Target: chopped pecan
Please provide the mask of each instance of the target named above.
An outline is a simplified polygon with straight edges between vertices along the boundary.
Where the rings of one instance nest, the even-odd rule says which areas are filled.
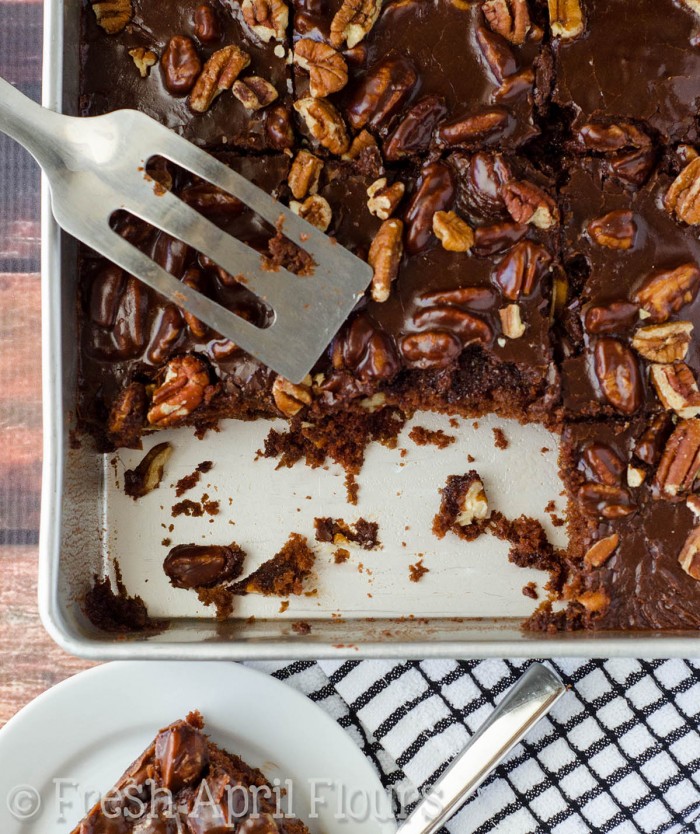
[[[296,64],[309,73],[309,88],[312,98],[325,97],[344,88],[348,81],[348,69],[344,57],[332,47],[322,42],[304,38],[296,43],[294,50],[294,60]]]
[[[249,27],[263,42],[267,43],[274,39],[281,42],[285,40],[289,19],[289,9],[284,0],[242,0],[241,8],[244,19]]]
[[[550,24],[553,35],[566,40],[574,38],[582,34],[584,27],[584,20],[580,0],[548,0]]]
[[[92,6],[98,25],[108,34],[112,35],[121,32],[131,20],[133,14],[131,0],[97,0],[97,2],[93,2]]]
[[[655,272],[648,276],[634,294],[632,300],[640,305],[647,314],[647,318],[654,323],[664,323],[675,313],[694,300],[700,288],[700,270],[695,263],[688,263],[671,270],[666,270]]]
[[[290,201],[290,207],[292,211],[323,232],[328,229],[332,221],[332,210],[330,205],[326,199],[319,195],[310,195],[302,203],[295,201]]]
[[[341,115],[331,103],[325,100],[308,97],[299,100],[294,103],[295,110],[299,113],[311,135],[317,142],[332,153],[340,156],[347,151],[350,145],[346,127]]]
[[[191,91],[201,72],[202,65],[194,43],[188,36],[177,35],[170,39],[162,55],[161,62],[164,84],[169,92],[175,95],[183,95]]]
[[[433,232],[440,241],[444,249],[454,252],[468,252],[474,244],[474,233],[471,227],[454,211],[438,211],[433,215],[432,226]]]
[[[482,11],[491,29],[510,42],[516,45],[523,44],[532,26],[528,7],[527,0],[487,0],[482,5]]]
[[[509,180],[502,188],[503,197],[508,211],[515,222],[520,223],[529,223],[541,229],[549,229],[558,224],[559,220],[559,211],[553,199],[541,189],[530,182],[525,181]]]
[[[243,104],[245,108],[252,111],[256,111],[268,106],[278,98],[278,93],[274,86],[264,78],[257,76],[247,76],[246,78],[236,80],[233,84],[231,89],[234,96]]]
[[[690,162],[680,173],[670,187],[664,199],[665,208],[680,220],[690,225],[700,224],[700,156]]]
[[[598,568],[607,562],[619,545],[619,534],[614,533],[597,541],[589,548],[584,557],[584,565],[589,568]]]
[[[387,177],[382,177],[374,182],[367,188],[368,200],[367,205],[370,213],[382,220],[386,220],[390,218],[396,209],[402,198],[405,192],[405,185],[399,180],[395,181],[391,186],[387,185]]]
[[[207,111],[216,97],[224,91],[230,89],[239,75],[250,63],[250,56],[245,52],[234,45],[229,45],[213,53],[206,62],[190,94],[189,105],[192,110],[197,113],[203,113]]]
[[[489,516],[489,506],[483,482],[478,477],[470,483],[468,488],[461,497],[459,512],[455,518],[455,523],[462,527],[471,526],[474,522],[485,519]]]
[[[700,392],[695,378],[690,368],[684,362],[677,362],[672,364],[656,364],[651,366],[650,372],[651,380],[662,404],[668,410],[672,410],[682,418],[692,418],[700,415]]]
[[[601,615],[608,609],[611,601],[609,593],[603,588],[586,591],[578,595],[576,599],[579,604],[584,607],[589,614],[596,614]]]
[[[505,298],[515,302],[522,296],[530,295],[535,289],[537,284],[549,269],[552,263],[552,256],[544,247],[526,239],[515,244],[507,255],[498,264],[493,274],[494,283],[500,288]]]
[[[366,130],[362,129],[354,138],[347,152],[341,157],[345,160],[352,161],[358,160],[364,152],[378,152],[378,147],[377,142],[374,136]]]
[[[686,539],[679,555],[678,560],[683,570],[692,578],[696,580],[700,580],[700,525],[691,530]]]
[[[621,250],[629,250],[634,244],[637,228],[632,211],[616,210],[591,221],[588,225],[587,230],[590,237],[597,245],[607,248]]]
[[[324,166],[323,161],[308,151],[303,149],[298,152],[290,169],[288,177],[288,183],[293,196],[297,200],[302,200],[309,194],[317,193],[321,173]]]
[[[691,339],[693,324],[687,321],[676,321],[658,325],[652,325],[639,328],[635,333],[632,342],[633,348],[645,358],[653,362],[662,364],[676,362],[685,359]]]
[[[629,492],[623,487],[604,484],[586,483],[578,491],[577,498],[582,510],[586,515],[611,519],[623,518],[632,514],[636,511],[636,506]]]
[[[503,334],[510,339],[518,339],[523,335],[526,329],[526,325],[522,322],[520,306],[516,304],[509,304],[499,310]]]
[[[203,403],[207,404],[217,389],[211,383],[209,367],[204,360],[193,354],[174,357],[168,362],[163,380],[155,389],[152,396],[151,406],[147,416],[149,424],[163,428],[173,425],[188,416]]]
[[[391,285],[397,276],[403,253],[403,222],[395,217],[384,221],[371,244],[368,257],[368,261],[374,272],[372,280],[371,291],[372,298],[378,302],[385,302],[390,295]]]
[[[646,470],[640,467],[629,465],[627,468],[627,482],[629,487],[634,488],[638,488],[645,481],[647,474]]]
[[[679,422],[667,441],[654,477],[653,486],[656,496],[671,499],[683,497],[692,490],[700,468],[700,419],[687,419]]]
[[[125,471],[124,476],[124,490],[127,495],[135,499],[142,497],[156,489],[160,484],[163,478],[165,465],[173,452],[173,446],[166,442],[155,445],[144,457],[136,467]]]
[[[156,53],[143,47],[138,47],[129,50],[129,54],[132,58],[142,78],[146,78],[148,76],[150,68],[156,64],[158,60]]]
[[[311,385],[311,377],[309,375],[299,384],[295,384],[281,376],[277,376],[274,381],[272,388],[273,398],[277,407],[284,416],[289,417],[293,417],[312,402]]]
[[[340,8],[331,21],[330,32],[330,41],[333,47],[340,49],[345,42],[349,48],[353,48],[362,41],[375,24],[381,10],[382,0],[344,0]]]
[[[173,304],[167,304],[162,311],[158,325],[147,351],[147,359],[156,366],[162,365],[172,354],[181,338],[184,331],[183,319],[179,308]]]
[[[606,400],[617,410],[628,415],[637,411],[642,404],[643,394],[642,382],[636,358],[629,348],[617,339],[604,337],[597,340],[594,352],[594,366],[601,392]]]
[[[692,512],[696,519],[700,518],[700,495],[692,494],[686,499],[685,503],[689,510]]]

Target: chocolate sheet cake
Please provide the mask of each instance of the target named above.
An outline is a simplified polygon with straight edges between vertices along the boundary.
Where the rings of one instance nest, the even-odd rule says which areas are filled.
[[[700,624],[700,528],[696,527],[695,481],[700,467],[700,356],[696,331],[700,282],[700,168],[697,103],[700,99],[700,3],[695,0],[293,0],[165,0],[155,6],[142,0],[97,1],[84,7],[82,110],[87,116],[126,106],[140,108],[210,151],[370,263],[375,276],[364,297],[303,384],[292,384],[90,251],[81,261],[81,418],[103,448],[138,446],[144,430],[190,424],[203,430],[224,418],[285,417],[290,430],[271,434],[264,451],[289,465],[304,457],[313,466],[330,456],[357,474],[367,441],[394,437],[410,413],[422,408],[471,417],[489,413],[543,424],[562,435],[561,472],[569,497],[569,550],[541,564],[552,572],[551,594],[527,625],[531,628],[697,628]],[[305,282],[314,279],[301,251],[232,198],[155,158],[146,174],[258,251],[272,269],[283,264]],[[261,326],[270,312],[239,277],[133,218],[119,216],[114,228],[175,275]]]

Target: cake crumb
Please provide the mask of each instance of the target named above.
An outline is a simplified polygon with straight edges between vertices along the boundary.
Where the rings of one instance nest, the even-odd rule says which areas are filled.
[[[549,453],[552,450],[548,447],[542,447],[540,451],[543,454]]]
[[[230,586],[231,593],[243,595],[255,593],[267,596],[286,597],[292,595],[301,595],[304,591],[304,583],[310,575],[315,562],[315,554],[309,546],[306,537],[297,533],[291,533],[286,543],[276,555],[264,563],[247,577]]]
[[[337,545],[355,543],[366,550],[373,550],[381,545],[378,536],[378,522],[368,522],[365,518],[360,518],[352,524],[348,524],[342,519],[335,519],[328,517],[314,519],[316,541],[322,542],[331,542]]]
[[[199,483],[202,474],[210,471],[213,466],[213,461],[203,461],[198,465],[194,471],[178,480],[175,485],[175,491],[176,497],[180,497],[186,492],[194,488]]]
[[[426,573],[430,572],[428,568],[423,565],[423,560],[421,559],[415,564],[409,566],[409,577],[410,581],[415,583],[419,582]]]
[[[449,531],[468,541],[472,541],[482,534],[488,527],[489,509],[482,480],[474,469],[463,475],[452,475],[448,477],[445,486],[440,490],[441,496],[440,508],[433,520],[432,530],[436,537],[442,539]]]
[[[459,421],[455,418],[450,416],[449,421],[450,426],[454,429],[458,429],[459,427]]]
[[[168,547],[171,545],[171,541],[173,541],[168,537],[166,537],[162,539],[161,543],[164,547]]]
[[[442,429],[434,430],[430,430],[421,426],[414,426],[409,433],[409,437],[415,444],[420,446],[433,445],[440,449],[444,449],[456,441],[456,437],[446,434]]]
[[[308,635],[311,631],[311,626],[308,622],[304,621],[298,621],[293,623],[291,627],[294,632],[300,635]]]
[[[535,600],[538,599],[538,594],[536,584],[535,582],[529,582],[522,588],[522,592],[524,596],[528,597]]]
[[[504,432],[501,428],[493,428],[492,430],[494,437],[494,443],[495,447],[501,450],[506,450],[509,446],[509,442]]]
[[[338,548],[334,553],[334,560],[335,564],[341,564],[347,561],[350,557],[350,552],[346,549],[342,548]]]
[[[358,505],[359,485],[353,473],[347,473],[344,482],[346,488],[347,502],[352,505]]]
[[[289,607],[289,600],[283,600],[280,604],[279,610],[278,613],[282,613],[286,612]]]
[[[475,462],[476,458],[471,454],[467,454],[467,460],[470,464],[471,463]]]

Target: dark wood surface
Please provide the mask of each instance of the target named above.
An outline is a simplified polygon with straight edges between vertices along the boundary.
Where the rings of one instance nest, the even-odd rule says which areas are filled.
[[[41,476],[41,415],[39,231],[39,172],[29,155],[7,138],[0,136],[0,726],[41,692],[61,680],[91,665],[62,653],[45,632],[38,616],[36,587]],[[4,0],[0,4],[0,74],[36,100],[40,97],[42,3],[24,0]]]

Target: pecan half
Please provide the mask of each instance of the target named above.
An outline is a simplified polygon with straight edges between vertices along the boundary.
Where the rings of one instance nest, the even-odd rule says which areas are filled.
[[[691,339],[693,324],[687,321],[679,321],[656,325],[652,325],[640,328],[636,331],[632,340],[632,346],[643,357],[653,362],[662,364],[676,362],[685,359]]]
[[[324,166],[324,162],[306,150],[300,150],[294,160],[288,176],[288,183],[293,196],[297,200],[302,200],[309,194],[313,194],[317,192],[321,173]]]
[[[426,249],[434,239],[433,232],[433,218],[436,212],[446,210],[452,205],[455,194],[455,184],[451,170],[444,162],[436,161],[423,166],[415,191],[410,200],[405,213],[405,219],[407,227],[406,248],[409,254],[417,254]]]
[[[508,45],[500,36],[479,25],[475,32],[476,40],[484,59],[490,70],[496,84],[503,85],[506,79],[511,77],[516,73],[518,66],[513,50]]]
[[[443,368],[449,366],[460,354],[463,348],[462,342],[456,334],[445,330],[431,330],[423,332],[410,334],[401,339],[401,352],[406,360],[413,366],[420,369],[437,368]]]
[[[526,296],[531,294],[535,289],[537,284],[549,269],[552,263],[552,256],[544,247],[526,239],[515,244],[507,255],[497,265],[492,277],[494,282],[500,289],[506,299],[517,301],[522,295]]]
[[[363,382],[389,379],[396,375],[400,367],[393,339],[365,314],[359,313],[343,327],[334,341],[331,350],[332,366],[337,370],[348,369],[353,371],[354,375]]]
[[[584,565],[589,568],[598,568],[607,562],[619,545],[619,534],[614,533],[597,541],[589,548],[584,557]]]
[[[670,187],[664,198],[664,204],[667,210],[676,216],[676,218],[690,225],[700,224],[700,156],[690,162],[680,173]]]
[[[444,249],[454,252],[468,252],[474,244],[474,233],[471,227],[453,211],[438,211],[433,215],[432,226],[433,232],[440,241]]]
[[[146,416],[148,405],[146,390],[143,384],[136,382],[131,382],[117,396],[111,408],[107,422],[107,430],[110,438],[116,445],[131,448],[141,448],[141,433],[146,423]]]
[[[150,68],[156,64],[158,60],[156,53],[143,47],[139,47],[129,50],[129,53],[142,78],[146,78],[148,76]]]
[[[221,31],[219,21],[216,13],[213,7],[207,2],[197,6],[194,12],[193,17],[194,34],[201,43],[208,44],[218,40],[221,36]]]
[[[587,331],[592,334],[617,333],[628,331],[638,322],[639,314],[639,305],[625,301],[614,301],[607,304],[591,306],[586,312],[584,318],[584,323]]]
[[[510,180],[502,187],[502,194],[508,211],[515,222],[520,223],[528,223],[546,231],[559,223],[559,211],[553,199],[541,189],[530,182],[524,181]]]
[[[580,0],[548,0],[549,15],[552,34],[565,40],[572,39],[582,34],[584,30],[584,20]]]
[[[311,385],[311,377],[309,375],[299,384],[295,384],[281,376],[277,376],[273,383],[272,390],[273,398],[277,407],[284,416],[289,417],[293,417],[312,402]]]
[[[682,418],[692,418],[700,415],[700,392],[695,378],[690,368],[684,362],[678,362],[671,364],[656,364],[651,366],[650,373],[651,380],[664,408],[673,411]]]
[[[665,411],[651,418],[646,428],[638,439],[634,447],[634,455],[646,464],[653,466],[659,461],[664,447],[673,429],[673,421],[670,414]]]
[[[399,180],[395,181],[392,185],[387,185],[387,177],[382,177],[370,185],[367,190],[368,197],[367,206],[370,213],[382,220],[387,220],[395,211],[405,192],[405,184]]]
[[[132,9],[131,0],[98,0],[98,2],[93,2],[92,7],[98,24],[108,35],[116,34],[122,31],[130,21],[133,13]]]
[[[204,360],[193,354],[174,357],[168,362],[163,380],[155,389],[152,396],[151,406],[147,416],[148,424],[160,427],[171,426],[190,415],[198,406],[209,403],[216,389],[211,383],[209,367]]]
[[[353,48],[362,41],[375,24],[381,10],[382,0],[344,0],[340,8],[331,21],[330,32],[330,41],[332,46],[339,50],[345,42],[349,48]]]
[[[686,539],[679,555],[678,560],[683,570],[692,578],[696,580],[700,580],[700,525],[691,530]]]
[[[581,457],[580,465],[586,474],[587,479],[611,486],[620,486],[625,468],[625,463],[613,448],[606,444],[598,442],[591,442],[586,446]]]
[[[161,66],[164,84],[168,91],[174,95],[183,95],[190,92],[201,72],[202,65],[193,40],[187,36],[177,35],[170,39],[163,53],[161,60]]]
[[[700,419],[689,419],[680,421],[667,441],[653,481],[653,486],[657,496],[672,499],[682,497],[691,490],[700,469]]]
[[[322,146],[334,154],[341,155],[347,151],[350,145],[346,126],[340,114],[334,106],[326,100],[307,97],[294,102],[294,109],[299,113],[312,137]]]
[[[617,153],[625,149],[639,149],[651,147],[651,140],[647,134],[632,122],[622,120],[617,122],[591,122],[583,125],[579,130],[577,136],[579,142],[585,149],[609,155]]]
[[[631,414],[638,410],[642,403],[643,397],[642,383],[636,358],[629,348],[617,339],[604,337],[597,340],[594,352],[594,367],[602,395],[614,408],[625,414]]]
[[[653,273],[647,277],[633,296],[632,300],[640,305],[647,314],[650,321],[654,323],[664,323],[675,313],[694,300],[700,288],[700,269],[693,263],[688,263],[671,270],[665,270]]]
[[[310,195],[302,203],[295,201],[290,201],[290,207],[293,212],[323,232],[328,229],[332,221],[332,210],[330,205],[326,199],[319,195]]]
[[[596,244],[602,247],[619,250],[628,250],[634,245],[637,229],[633,213],[629,211],[617,210],[593,220],[588,224],[587,229],[589,235]]]
[[[588,516],[610,519],[622,518],[633,514],[636,510],[636,506],[629,492],[623,487],[604,484],[586,483],[578,490],[577,499],[582,511]]]
[[[432,95],[421,99],[407,111],[391,135],[383,145],[384,154],[386,161],[396,161],[414,154],[424,153],[428,151],[433,133],[439,122],[448,112],[443,99],[438,96]]]
[[[284,0],[242,0],[241,8],[244,19],[249,27],[265,44],[274,39],[281,42],[285,40],[289,19],[289,10]]]
[[[397,276],[403,253],[403,222],[395,217],[383,222],[370,247],[368,261],[374,272],[371,288],[372,299],[380,303],[386,301],[390,295],[391,285]]]
[[[207,61],[193,88],[189,98],[189,106],[195,113],[203,113],[207,111],[216,97],[226,90],[230,89],[239,75],[250,63],[250,56],[245,52],[234,45],[229,45],[213,53]]]
[[[296,43],[294,50],[294,62],[301,68],[309,73],[309,88],[312,98],[325,97],[344,88],[348,81],[348,69],[344,57],[332,47],[322,42],[304,38]]]
[[[492,30],[510,42],[516,45],[523,44],[532,26],[528,7],[527,0],[487,0],[482,5],[482,10],[486,20]]]
[[[124,490],[126,495],[136,499],[144,496],[159,487],[163,477],[165,466],[173,451],[173,446],[168,442],[158,444],[151,449],[134,469],[126,470],[124,474]]]
[[[268,106],[278,98],[278,93],[274,86],[264,78],[257,76],[249,76],[243,79],[236,80],[233,84],[231,89],[233,94],[243,105],[247,110],[256,111]]]
[[[493,107],[474,114],[468,114],[454,119],[441,125],[437,131],[437,137],[441,145],[448,146],[463,145],[468,146],[487,139],[493,139],[505,132],[511,120],[508,111],[502,107]]]
[[[383,126],[403,105],[410,96],[418,81],[418,75],[414,65],[408,58],[398,55],[393,55],[376,62],[354,87],[345,108],[348,119],[353,128],[359,130],[367,126],[377,128]]]
[[[209,330],[208,326],[190,312],[181,308],[181,313],[191,334],[198,339],[202,339],[207,335]],[[201,271],[197,267],[192,267],[187,270],[181,279],[184,284],[201,293],[204,288],[204,277]]]
[[[501,321],[502,331],[505,336],[511,339],[517,339],[523,336],[527,326],[522,322],[520,306],[516,304],[510,304],[498,310]]]

